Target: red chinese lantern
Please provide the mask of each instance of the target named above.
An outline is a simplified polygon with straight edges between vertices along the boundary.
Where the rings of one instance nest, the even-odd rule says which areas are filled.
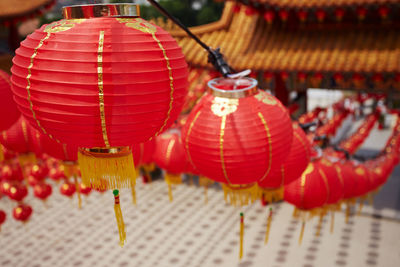
[[[18,202],[22,201],[28,194],[28,190],[27,190],[26,186],[18,183],[19,184],[12,185],[9,190],[8,194],[9,198]]]
[[[335,12],[335,16],[337,21],[340,22],[342,21],[345,14],[345,10],[344,9],[339,7],[340,8],[336,8],[334,12]]]
[[[165,170],[165,180],[168,186],[169,198],[171,202],[173,200],[172,191],[172,185],[182,184],[182,173],[186,172],[189,164],[187,160],[183,144],[181,140],[181,135],[179,129],[172,129],[156,138],[156,148],[154,154],[154,160],[157,165],[161,168]]]
[[[289,16],[289,12],[287,10],[283,9],[281,9],[278,13],[279,16],[282,21],[283,22],[287,22]]]
[[[28,205],[24,204],[20,204],[20,205],[13,209],[13,216],[16,220],[24,222],[27,222],[29,219],[33,211],[32,207]]]
[[[1,230],[1,225],[5,222],[6,218],[6,213],[2,210],[0,210],[0,232]]]
[[[34,186],[34,193],[35,197],[36,197],[42,200],[45,200],[50,196],[52,192],[52,187],[48,184],[44,183],[40,183]]]
[[[63,9],[64,19],[41,27],[23,41],[13,60],[12,77],[14,97],[20,109],[29,122],[42,133],[59,142],[80,147],[78,158],[84,184],[97,188],[112,188],[133,187],[136,176],[130,145],[147,141],[165,131],[177,118],[184,103],[186,92],[188,69],[181,49],[173,38],[164,30],[140,18],[138,6],[131,4],[101,4],[95,5],[69,6]],[[114,205],[121,237],[125,237],[119,203]]]
[[[267,10],[264,14],[264,16],[263,16],[265,20],[265,22],[266,20],[268,24],[272,24],[275,17],[275,15],[274,11],[270,10]]]
[[[257,14],[257,10],[252,7],[248,6],[247,8],[246,6],[245,13],[247,16],[252,16],[256,14]]]
[[[335,210],[341,206],[335,205],[342,199],[343,195],[343,191],[344,183],[340,169],[337,165],[326,158],[322,157],[321,159],[316,162],[316,163],[326,176],[329,191],[329,195],[325,205],[329,205]],[[332,208],[330,207],[328,206],[328,208]]]
[[[79,155],[83,182],[96,187],[104,187],[109,188],[131,186],[130,180],[135,178],[132,156],[129,145],[146,141],[166,130],[178,116],[185,97],[188,71],[184,56],[175,40],[164,30],[138,17],[138,6],[130,4],[105,4],[64,7],[64,19],[41,27],[23,41],[13,60],[12,74],[13,90],[16,101],[20,109],[31,124],[44,134],[60,142],[81,147]]]
[[[276,98],[267,93],[256,88],[257,81],[251,78],[233,79],[218,78],[209,82],[210,92],[205,93],[189,115],[186,124],[182,130],[182,140],[184,144],[189,162],[204,176],[218,182],[222,182],[225,192],[229,194],[231,202],[240,201],[244,193],[256,197],[255,190],[255,182],[264,180],[272,169],[279,168],[284,161],[290,148],[292,136],[292,129],[291,122],[286,109]]]
[[[325,11],[322,9],[318,9],[315,14],[318,21],[319,22],[323,22],[325,20],[326,16],[326,11]]]
[[[307,78],[307,74],[303,72],[298,72],[297,75],[298,80],[300,83],[304,83],[305,82]]]
[[[153,140],[150,141],[133,145],[133,158],[136,166],[140,166],[144,164],[151,164],[153,160],[153,156],[156,146],[156,142]]]
[[[329,189],[326,175],[320,167],[315,163],[311,162],[307,167],[300,177],[291,183],[285,186],[284,199],[295,207],[294,217],[302,220],[302,226],[299,241],[301,243],[304,231],[306,220],[312,216],[317,215],[321,216],[321,212],[319,208],[326,204],[329,197]]]
[[[364,20],[367,14],[367,9],[365,7],[359,6],[361,7],[358,7],[356,12],[357,12],[358,19],[361,21]]]
[[[379,16],[383,19],[387,19],[390,11],[388,7],[384,5],[383,5],[381,6],[380,6],[378,10]]]
[[[308,14],[307,11],[303,10],[299,10],[297,13],[298,19],[299,17],[300,22],[304,23],[307,19]]]
[[[301,175],[308,165],[310,161],[311,152],[310,149],[310,144],[303,130],[299,127],[297,123],[293,123],[293,135],[291,147],[287,157],[281,167],[279,168],[272,169],[267,178],[262,181],[258,182],[258,186],[260,187],[263,192],[263,197],[265,201],[270,202],[283,199],[283,184],[289,184],[301,176]],[[273,190],[277,188],[279,190]]]
[[[66,181],[60,187],[60,193],[68,197],[72,197],[72,196],[76,191],[76,186],[73,184]]]
[[[91,187],[86,186],[82,183],[80,183],[79,188],[80,193],[84,195],[89,195],[92,189],[91,188]]]

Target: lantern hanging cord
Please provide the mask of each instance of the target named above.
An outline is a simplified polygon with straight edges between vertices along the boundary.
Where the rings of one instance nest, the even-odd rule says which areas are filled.
[[[172,21],[189,35],[193,39],[208,52],[208,60],[225,78],[234,71],[228,64],[225,60],[223,55],[220,50],[220,48],[214,49],[210,47],[203,42],[184,25],[177,18],[173,16],[165,9],[158,3],[154,0],[146,0],[156,8],[164,15]]]

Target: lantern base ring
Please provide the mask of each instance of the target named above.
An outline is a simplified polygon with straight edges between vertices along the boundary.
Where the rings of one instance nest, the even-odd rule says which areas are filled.
[[[135,186],[136,172],[131,149],[128,147],[117,147],[105,148],[98,147],[94,148],[79,148],[78,156],[78,160],[81,171],[83,184],[86,186],[102,190],[119,188],[130,188]]]

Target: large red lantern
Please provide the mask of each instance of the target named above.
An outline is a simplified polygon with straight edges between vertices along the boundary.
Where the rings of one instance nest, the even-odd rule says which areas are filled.
[[[238,200],[241,204],[243,194],[254,196],[255,183],[266,179],[270,171],[275,168],[279,168],[284,161],[290,148],[292,136],[292,126],[287,111],[277,99],[268,93],[257,89],[257,81],[251,78],[231,79],[220,78],[212,80],[208,83],[210,91],[204,94],[197,105],[192,110],[182,131],[182,137],[189,161],[201,174],[215,181],[223,183],[225,192],[230,194],[230,199],[233,203]]]
[[[59,142],[80,147],[78,158],[84,184],[103,189],[130,187],[135,184],[136,175],[130,146],[134,143],[145,142],[166,130],[177,118],[183,105],[186,93],[188,69],[181,48],[169,34],[160,28],[140,18],[138,6],[131,4],[103,4],[97,5],[69,6],[63,9],[64,19],[41,27],[23,41],[13,60],[12,77],[14,97],[21,111],[33,126],[49,137]],[[125,237],[119,202],[119,194],[115,194],[115,207],[122,245]]]
[[[14,124],[19,118],[20,114],[15,103],[13,99],[11,88],[10,75],[0,69],[0,114],[2,114],[2,117],[0,121],[0,131],[6,130]]]
[[[23,41],[13,60],[12,77],[14,95],[19,108],[32,125],[51,138],[61,142],[81,147],[79,158],[83,181],[95,187],[111,188],[128,186],[132,184],[129,180],[135,177],[132,156],[129,145],[146,141],[167,129],[177,117],[183,104],[186,92],[188,70],[181,49],[173,38],[162,29],[138,17],[138,6],[131,4],[105,4],[64,7],[63,11],[65,19],[41,27]]]
[[[304,132],[297,123],[293,123],[293,135],[291,148],[285,161],[281,166],[281,168],[276,168],[272,169],[267,178],[262,181],[258,182],[259,187],[263,190],[263,196],[265,201],[270,202],[275,200],[279,200],[283,198],[283,185],[288,184],[300,177],[300,176],[306,168],[310,161],[311,151],[311,147],[307,137]],[[279,188],[278,191],[273,189]],[[273,193],[277,191],[277,194]]]

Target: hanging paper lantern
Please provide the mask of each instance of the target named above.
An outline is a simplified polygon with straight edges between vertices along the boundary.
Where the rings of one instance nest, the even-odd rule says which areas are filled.
[[[9,128],[1,133],[0,137],[0,141],[4,147],[11,150],[21,154],[29,154],[33,150],[32,145],[31,134],[32,128],[24,118],[24,117],[20,116],[20,118]]]
[[[341,172],[340,168],[334,163],[324,157],[320,158],[316,163],[326,176],[329,191],[329,195],[327,201],[326,200],[326,205],[334,205],[333,209],[334,207],[335,209],[335,204],[336,204],[342,199],[343,195],[343,191],[344,183]]]
[[[28,205],[24,204],[20,204],[15,208],[13,210],[13,217],[17,220],[23,222],[27,222],[29,219],[33,211],[32,207]]]
[[[291,183],[285,186],[284,199],[295,207],[294,217],[302,220],[302,225],[299,239],[299,243],[301,243],[304,231],[306,220],[315,215],[320,215],[320,223],[323,214],[320,209],[327,201],[329,197],[329,189],[326,175],[322,169],[315,163],[311,162],[307,167],[300,177]]]
[[[317,19],[320,23],[324,21],[326,17],[326,11],[322,9],[318,9],[315,13]]]
[[[79,190],[81,194],[86,195],[86,196],[90,194],[91,190],[92,190],[91,187],[86,186],[82,183],[80,183],[79,186]]]
[[[165,180],[168,186],[169,198],[171,202],[173,200],[172,191],[172,185],[182,184],[182,174],[188,169],[187,165],[189,164],[187,160],[183,144],[181,140],[181,135],[179,129],[172,129],[156,138],[156,148],[154,152],[154,160],[157,165],[161,168],[165,170]]]
[[[367,9],[365,7],[361,6],[359,7],[358,7],[356,11],[357,13],[358,19],[361,21],[363,21],[365,18],[367,14]]]
[[[248,6],[247,8],[246,6],[245,13],[247,16],[252,16],[256,14],[257,14],[257,9],[256,9],[252,7]]]
[[[264,14],[264,16],[263,16],[265,20],[265,22],[266,20],[268,24],[272,24],[275,17],[275,15],[274,11],[270,10],[267,10]]]
[[[9,198],[18,202],[22,201],[28,194],[28,191],[25,185],[19,184],[15,184],[10,187],[8,194]]]
[[[388,7],[384,5],[383,5],[379,7],[378,10],[379,15],[383,20],[387,19],[390,11]]]
[[[292,136],[292,126],[286,109],[276,98],[265,92],[257,89],[257,81],[251,78],[233,79],[218,78],[209,82],[210,91],[205,94],[191,112],[186,124],[182,130],[182,138],[187,154],[188,160],[202,175],[215,181],[223,183],[223,187],[226,193],[229,193],[231,202],[241,201],[243,194],[248,194],[257,197],[254,191],[256,182],[265,180],[272,169],[279,168],[284,161],[290,148]]]
[[[287,22],[289,16],[289,12],[286,10],[285,9],[281,9],[278,13],[279,16],[283,23],[284,21],[284,23]]]
[[[34,186],[34,193],[35,197],[36,197],[42,200],[45,200],[50,196],[52,192],[52,187],[48,184],[44,183],[40,183]]]
[[[339,8],[336,8],[334,12],[335,12],[335,17],[338,22],[341,22],[342,21],[345,14],[345,10],[343,8],[337,7]]]
[[[73,184],[68,182],[64,182],[60,187],[60,193],[68,197],[72,197],[73,195],[76,191],[76,186]]]
[[[299,17],[300,22],[304,23],[307,19],[308,14],[307,11],[303,10],[299,10],[297,13],[298,19]]]
[[[6,130],[10,127],[17,121],[20,116],[20,112],[19,112],[15,103],[13,99],[11,88],[10,75],[0,69],[0,114],[2,114],[0,122],[0,131]]]
[[[170,35],[160,28],[138,17],[138,6],[131,4],[105,4],[64,7],[63,11],[65,19],[41,27],[23,41],[13,60],[12,74],[13,89],[16,101],[20,109],[31,124],[44,134],[60,142],[81,147],[79,159],[84,183],[92,186],[109,188],[131,186],[130,180],[135,176],[132,157],[129,145],[146,141],[167,129],[177,117],[183,104],[186,92],[188,70],[181,49]]]
[[[283,199],[283,184],[289,184],[301,176],[301,175],[308,165],[310,161],[311,152],[310,149],[310,144],[303,130],[299,127],[297,123],[293,123],[293,135],[291,147],[287,157],[281,167],[279,168],[272,169],[267,178],[262,181],[258,182],[258,186],[263,190],[263,196],[264,200],[268,202],[275,201]],[[279,189],[276,191],[277,187]]]

